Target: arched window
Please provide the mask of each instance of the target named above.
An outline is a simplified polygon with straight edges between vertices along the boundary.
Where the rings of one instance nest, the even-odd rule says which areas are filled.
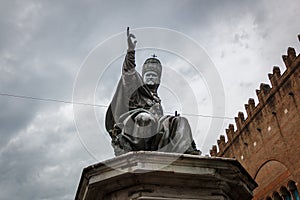
[[[282,186],[280,189],[281,196],[282,196],[284,200],[292,200],[291,194],[290,193],[287,189],[286,187]]]
[[[276,200],[283,200],[279,194],[278,192],[273,192],[273,199]]]
[[[288,183],[288,188],[293,197],[294,200],[300,200],[299,195],[299,193],[297,189],[296,185],[294,181],[290,180]]]

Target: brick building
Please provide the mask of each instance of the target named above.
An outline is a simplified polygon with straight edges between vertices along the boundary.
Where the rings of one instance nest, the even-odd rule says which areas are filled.
[[[260,89],[256,91],[259,101],[256,106],[253,99],[249,99],[248,104],[245,104],[245,109],[247,113],[247,117],[245,119],[243,112],[239,112],[235,119],[236,123],[236,131],[232,123],[226,130],[227,142],[225,140],[225,136],[221,135],[219,140],[217,141],[218,147],[214,145],[210,152],[211,156],[235,158],[239,161],[255,180],[259,185],[254,191],[254,200],[277,200],[281,199],[292,200],[299,200],[300,178],[300,81],[300,53],[297,57],[294,48],[289,47],[287,51],[287,55],[282,56],[286,68],[285,72],[281,74],[279,67],[274,67],[272,73],[268,74],[272,87],[267,84],[261,84]],[[300,42],[300,34],[298,38]]]

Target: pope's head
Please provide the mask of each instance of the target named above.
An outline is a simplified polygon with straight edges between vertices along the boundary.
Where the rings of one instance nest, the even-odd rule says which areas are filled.
[[[149,86],[158,86],[160,83],[162,68],[162,66],[159,60],[154,57],[150,57],[152,58],[148,58],[145,62],[142,69],[142,74],[144,83]]]

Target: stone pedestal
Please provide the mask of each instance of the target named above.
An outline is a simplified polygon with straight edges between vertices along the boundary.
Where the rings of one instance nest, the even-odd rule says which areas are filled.
[[[206,157],[184,154],[153,152],[131,152],[100,163],[84,168],[76,195],[75,200],[173,200],[193,200],[197,199],[206,200],[247,200],[252,198],[252,192],[257,185],[255,182],[239,163],[233,159],[212,157]]]

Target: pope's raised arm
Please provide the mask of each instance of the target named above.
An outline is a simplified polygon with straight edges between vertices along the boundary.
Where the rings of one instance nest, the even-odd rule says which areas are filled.
[[[137,38],[129,31],[129,27],[127,27],[127,41],[128,47],[127,52],[123,65],[123,73],[126,72],[130,72],[134,70],[136,65],[135,62],[135,49],[137,41],[135,40],[131,40]]]

